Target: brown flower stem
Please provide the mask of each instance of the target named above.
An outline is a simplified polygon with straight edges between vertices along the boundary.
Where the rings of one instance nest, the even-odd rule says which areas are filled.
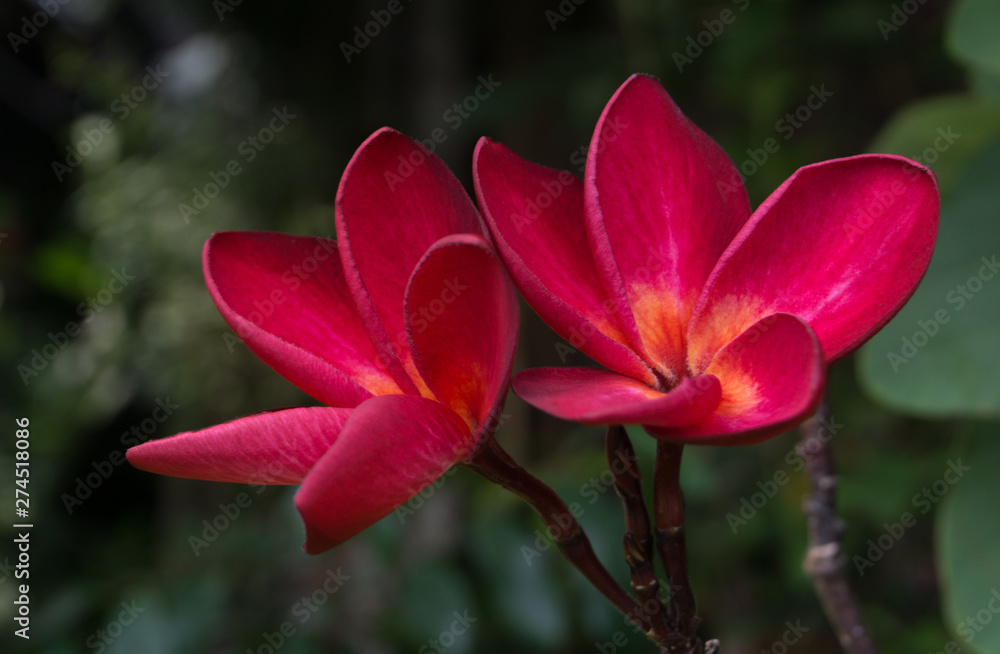
[[[849,654],[877,654],[877,650],[863,623],[859,607],[851,592],[844,573],[846,558],[841,549],[840,541],[844,528],[843,522],[837,517],[835,510],[835,493],[837,482],[829,440],[832,434],[823,434],[827,424],[825,404],[822,404],[810,419],[802,425],[802,439],[795,449],[805,462],[809,479],[810,491],[803,504],[809,535],[809,546],[803,562],[804,571],[812,579],[816,592],[845,652]]]
[[[701,643],[695,635],[700,619],[697,615],[696,601],[689,582],[684,523],[684,500],[679,478],[683,445],[658,441],[654,474],[654,509],[657,546],[668,576],[670,601],[669,616],[671,625],[677,633],[673,641],[668,644],[668,651],[687,654],[701,651]]]
[[[626,592],[610,574],[597,557],[587,536],[567,505],[551,488],[518,465],[500,446],[494,439],[490,439],[476,453],[466,466],[482,476],[517,494],[531,505],[541,517],[554,541],[563,554],[620,612],[645,633],[649,632],[650,627],[639,603]]]
[[[615,488],[623,503],[625,512],[626,532],[624,538],[625,557],[630,569],[631,585],[642,608],[650,623],[650,638],[661,644],[665,643],[670,632],[665,605],[662,600],[653,557],[653,535],[649,517],[642,494],[642,480],[635,451],[625,429],[620,425],[613,425],[608,428],[606,436],[606,452]]]

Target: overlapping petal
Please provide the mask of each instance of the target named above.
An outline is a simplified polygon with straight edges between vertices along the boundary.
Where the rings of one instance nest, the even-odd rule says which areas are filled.
[[[336,201],[336,225],[345,274],[361,314],[384,362],[404,390],[413,391],[420,382],[407,342],[403,307],[406,286],[417,263],[432,244],[447,235],[465,233],[487,236],[476,209],[462,186],[443,162],[414,140],[386,127],[372,134],[358,149],[342,177]]]
[[[888,155],[863,155],[814,164],[800,169],[766,200],[722,256],[708,283],[689,328],[689,358],[695,371],[704,369],[717,351],[759,319],[774,312],[792,313],[806,320],[820,339],[828,362],[838,359],[860,345],[894,316],[914,291],[929,263],[936,235],[939,207],[937,188],[933,173],[906,158]]]
[[[683,378],[678,386],[666,393],[662,393],[637,380],[609,371],[595,368],[541,368],[523,371],[514,378],[513,386],[518,395],[534,406],[560,418],[590,424],[643,424],[674,428],[697,423],[713,412],[719,404],[721,394],[719,380],[711,374]]]
[[[445,237],[433,245],[417,265],[407,289],[406,298],[407,329],[416,366],[434,396],[464,419],[473,433],[489,426],[491,416],[495,418],[504,399],[513,361],[519,315],[516,293],[506,273],[487,241],[478,236],[465,234]]]
[[[722,149],[686,118],[655,79],[639,75],[631,77],[608,102],[592,138],[583,186],[583,207],[589,252],[574,225],[581,206],[573,178],[520,160],[511,152],[484,139],[477,148],[475,178],[478,195],[499,250],[528,302],[563,336],[577,323],[592,330],[591,342],[571,343],[616,372],[536,369],[515,378],[514,389],[529,402],[562,418],[600,424],[641,421],[656,436],[675,440],[730,444],[752,442],[779,433],[804,417],[817,404],[826,364],[852,351],[891,319],[913,292],[929,262],[936,234],[939,200],[933,173],[909,159],[888,155],[867,155],[809,165],[792,176],[752,215],[738,171]],[[717,382],[710,412],[677,418],[670,396],[682,396],[697,379]],[[639,355],[655,379],[618,356],[618,345]]]
[[[306,525],[305,551],[312,554],[320,553],[346,540],[384,517],[431,483],[468,454],[472,439],[468,426],[460,417],[441,403],[414,396],[397,395],[373,398],[354,410],[336,442],[319,461],[306,478],[296,496],[296,505]]]
[[[703,286],[718,259],[750,215],[749,202],[736,168],[722,148],[685,117],[656,79],[635,74],[612,97],[599,120],[589,148],[585,182],[585,209],[594,255],[613,303],[634,348],[673,382],[686,373],[685,329]],[[635,326],[630,330],[627,318],[633,317]]]
[[[483,138],[478,144],[474,157],[474,175],[477,197],[499,253],[522,294],[544,321],[572,345],[612,370],[652,383],[656,380],[648,366],[626,345],[627,341],[595,264],[583,215],[583,184],[569,172],[547,168],[526,161],[504,146]]]
[[[516,343],[519,304],[514,289],[489,241],[488,231],[465,191],[444,164],[414,141],[388,128],[377,132],[357,150],[338,188],[336,215],[339,241],[262,232],[215,233],[206,244],[203,257],[208,287],[224,318],[259,357],[281,374],[326,404],[345,408],[297,408],[264,413],[131,448],[127,458],[136,467],[161,474],[217,481],[272,484],[302,484],[295,502],[307,526],[306,550],[314,554],[332,547],[380,519],[469,455],[476,442],[489,431],[505,397]]]
[[[214,234],[207,242],[203,252],[203,265],[208,288],[222,316],[253,352],[284,377],[326,405],[352,407],[374,394],[397,393],[401,390],[385,369],[377,364],[375,350],[365,326],[357,315],[356,307],[345,281],[336,242],[328,239],[297,236],[268,232],[223,232]]]
[[[213,481],[258,484],[298,484],[337,439],[352,410],[321,407],[287,409],[256,414],[198,431],[181,433],[171,437],[147,442],[129,449],[126,454],[128,461],[137,468],[155,473],[185,478]]]
[[[797,316],[779,313],[761,319],[720,350],[707,367],[706,374],[717,377],[721,385],[721,400],[715,411],[706,419],[698,423],[674,429],[662,429],[654,425],[646,426],[647,431],[656,437],[678,442],[735,445],[755,443],[787,431],[813,412],[821,399],[825,380],[825,365],[822,347],[816,335],[807,323]]]

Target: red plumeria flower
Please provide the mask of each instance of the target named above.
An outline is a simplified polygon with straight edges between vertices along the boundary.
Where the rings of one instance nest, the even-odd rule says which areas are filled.
[[[518,325],[517,294],[488,241],[489,235],[472,201],[442,161],[404,135],[386,128],[374,133],[357,151],[341,179],[335,211],[339,241],[261,232],[218,232],[206,243],[203,259],[208,288],[223,317],[256,355],[295,385],[326,405],[261,413],[207,429],[146,443],[127,451],[129,461],[140,469],[181,477],[228,482],[302,485],[295,500],[306,526],[306,551],[317,554],[347,539],[393,511],[457,463],[467,461],[491,437],[509,382]]]
[[[613,96],[599,120],[589,149],[584,180],[525,161],[504,147],[482,138],[475,153],[474,178],[480,207],[492,231],[496,247],[525,299],[557,333],[609,370],[594,368],[546,368],[524,371],[514,378],[514,390],[529,403],[558,417],[590,424],[640,423],[655,437],[674,442],[739,444],[755,442],[782,433],[808,415],[818,403],[824,386],[825,365],[853,351],[885,324],[909,298],[930,262],[940,204],[934,174],[909,159],[887,155],[863,155],[814,164],[798,170],[752,214],[741,178],[725,152],[683,115],[656,79],[639,75],[631,77]]]

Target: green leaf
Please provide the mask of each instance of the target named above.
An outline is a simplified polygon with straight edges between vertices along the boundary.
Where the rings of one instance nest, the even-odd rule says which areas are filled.
[[[948,195],[955,181],[970,159],[1000,133],[1000,101],[964,95],[951,95],[931,99],[910,106],[897,114],[876,138],[870,148],[870,152],[891,153],[910,157],[928,166],[935,172],[943,195]]]
[[[962,464],[971,468],[957,482],[942,503],[936,522],[938,549],[937,563],[943,588],[945,623],[969,650],[991,654],[1000,651],[1000,524],[996,517],[1000,511],[1000,476],[994,473],[1000,463],[1000,442],[996,438],[996,425],[981,427],[975,444],[962,459]]]
[[[957,60],[970,66],[1000,74],[1000,40],[996,37],[1000,29],[1000,4],[993,0],[959,0],[950,15],[945,38],[946,47]]]
[[[970,76],[969,84],[974,94],[985,98],[1000,99],[1000,73],[995,73],[979,69],[981,70],[973,70]]]
[[[943,206],[937,244],[927,275],[909,302],[889,324],[860,350],[858,370],[863,387],[873,396],[897,410],[925,416],[945,416],[956,415],[995,416],[1000,408],[1000,368],[996,364],[1000,349],[1000,276],[996,270],[1000,255],[1000,221],[996,220],[1000,199],[1000,141],[995,141],[973,160],[955,188],[954,197]]]

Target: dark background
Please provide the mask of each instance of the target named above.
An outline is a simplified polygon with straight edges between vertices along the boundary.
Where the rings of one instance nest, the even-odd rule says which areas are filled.
[[[453,0],[401,0],[401,11],[347,61],[343,49],[387,2],[277,2],[69,0],[29,39],[23,19],[40,11],[31,1],[0,3],[0,287],[1,496],[4,515],[13,502],[14,417],[31,419],[32,624],[30,644],[10,637],[14,579],[0,571],[0,642],[13,642],[13,652],[255,653],[287,620],[295,629],[278,648],[283,654],[433,652],[428,641],[451,642],[448,652],[590,652],[626,633],[621,652],[652,652],[553,549],[531,556],[541,524],[521,502],[460,469],[411,514],[391,516],[354,540],[318,558],[302,553],[303,528],[291,502],[295,488],[252,488],[158,477],[116,464],[129,443],[208,426],[255,411],[312,402],[235,341],[205,291],[200,262],[202,243],[214,231],[261,229],[334,237],[333,204],[339,177],[357,145],[385,124],[422,139],[442,127],[448,138],[436,151],[470,190],[471,154],[478,137],[488,134],[529,159],[577,173],[597,117],[612,94],[633,71],[655,74],[685,112],[741,165],[755,206],[800,165],[867,151],[894,114],[920,100],[969,88],[969,77],[942,46],[950,5],[937,0],[916,3],[900,26],[887,22],[899,6],[890,2],[793,0],[698,3],[660,0],[464,3]],[[809,630],[788,649],[817,654],[840,651],[800,565],[806,542],[800,504],[805,488],[790,434],[751,448],[688,448],[684,471],[692,571],[707,637],[721,638],[725,654],[780,650],[792,624]],[[956,636],[946,628],[933,548],[935,512],[921,513],[910,498],[938,479],[973,433],[993,431],[986,423],[905,417],[861,392],[850,357],[830,370],[829,402],[840,430],[833,442],[843,477],[841,499],[848,555],[860,555],[907,510],[917,521],[863,576],[850,560],[847,570],[877,641],[890,653],[939,652]],[[605,562],[623,579],[620,506],[603,480],[603,432],[544,416],[511,395],[499,440],[567,499],[584,505],[583,521]],[[524,306],[517,368],[561,364],[556,337]],[[180,211],[234,158],[242,170],[195,216]],[[250,162],[244,141],[266,126],[276,109],[296,115]],[[816,87],[834,94],[790,135],[777,123],[806,102]],[[312,613],[297,604],[339,569],[349,579]],[[499,86],[465,118],[450,108],[475,92],[482,76]],[[442,638],[457,613],[475,618],[466,634]],[[646,471],[651,469],[652,439],[633,431]],[[124,603],[143,610],[122,630],[112,627]],[[202,548],[191,546],[217,518],[226,527]],[[250,499],[234,520],[219,516],[242,492]],[[781,146],[764,161],[747,163],[770,137]],[[12,533],[4,525],[0,561],[13,556]],[[790,475],[786,485],[770,484],[779,470]],[[67,148],[85,156],[71,168]],[[177,405],[164,420],[157,403]],[[118,635],[101,644],[99,630]]]

